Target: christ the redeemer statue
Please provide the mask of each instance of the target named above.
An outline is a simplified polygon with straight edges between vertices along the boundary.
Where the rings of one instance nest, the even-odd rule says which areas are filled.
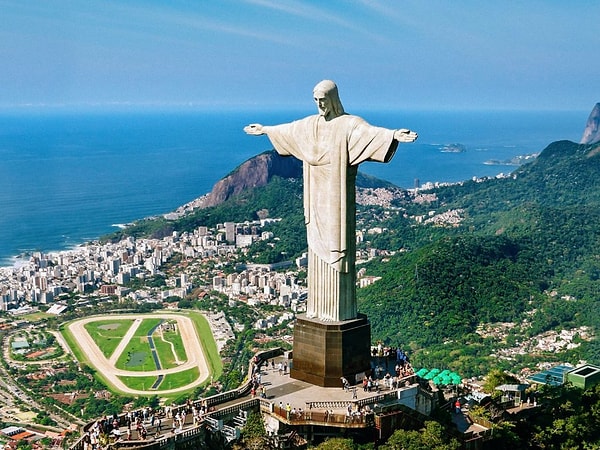
[[[393,130],[372,126],[361,118],[344,112],[335,82],[325,80],[316,85],[313,92],[319,113],[290,123],[272,126],[252,124],[243,129],[250,135],[267,135],[278,153],[284,156],[293,156],[303,161],[304,209],[309,251],[307,318],[329,322],[350,320],[357,318],[355,261],[356,257],[355,181],[359,163],[366,161],[389,162],[393,156],[399,142],[409,143],[417,140],[417,133],[406,129]]]

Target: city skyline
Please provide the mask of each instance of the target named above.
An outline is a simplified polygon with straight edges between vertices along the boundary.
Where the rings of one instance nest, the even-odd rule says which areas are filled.
[[[593,57],[600,41],[595,26],[600,4],[578,1],[565,4],[559,1],[515,3],[385,1],[315,2],[254,0],[201,3],[178,1],[166,3],[154,1],[105,2],[60,0],[55,2],[0,0],[5,19],[0,27],[0,53],[5,65],[0,77],[0,108],[31,107],[159,107],[238,108],[311,107],[310,91],[316,82],[329,77],[339,83],[342,100],[348,109],[486,109],[589,110],[596,102],[598,59]]]

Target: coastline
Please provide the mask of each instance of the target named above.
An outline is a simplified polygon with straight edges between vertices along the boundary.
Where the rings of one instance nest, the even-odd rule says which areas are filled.
[[[30,251],[8,257],[4,260],[0,259],[0,272],[4,269],[17,270],[29,264],[32,257],[37,253],[50,256],[55,255],[70,255],[80,253],[84,253],[91,246],[100,246],[100,240],[101,236],[96,237],[77,244],[73,244],[62,249],[44,251],[40,250]],[[151,219],[159,217],[163,217],[169,220],[174,220],[180,218],[198,208],[202,207],[204,201],[208,194],[204,194],[178,207],[170,212],[157,215],[151,215],[143,218],[139,218],[134,221]],[[112,223],[111,227],[124,230],[134,223],[132,221],[127,223]],[[11,261],[10,265],[5,263],[6,260]]]
[[[8,258],[9,261],[12,261],[12,264],[4,264],[4,261],[0,260],[0,272],[4,269],[17,270],[28,265],[31,261],[31,258],[35,257],[36,252],[46,256],[62,255],[66,255],[66,256],[84,252],[91,244],[100,245],[98,240],[93,240],[73,245],[63,249],[58,250],[42,251],[38,250],[17,255]]]
[[[0,118],[0,125],[9,125],[10,132],[0,136],[5,177],[0,180],[0,204],[4,213],[0,223],[0,267],[22,266],[29,258],[22,253],[53,253],[71,249],[110,233],[114,228],[142,218],[160,215],[165,211],[175,211],[191,199],[197,199],[200,192],[208,192],[217,181],[246,160],[271,148],[268,140],[248,138],[241,130],[249,118],[267,123],[278,123],[301,116],[303,112],[261,111],[240,111],[226,115],[218,112],[175,112],[167,114],[142,113],[68,114],[52,114]],[[417,179],[422,184],[434,181],[451,183],[487,176],[495,176],[501,168],[485,161],[507,161],[514,157],[540,151],[553,141],[561,139],[579,139],[588,111],[558,112],[363,111],[372,124],[390,127],[403,123],[419,131],[420,138],[416,143],[401,147],[389,165],[366,164],[362,171],[406,189],[413,188]],[[438,147],[457,141],[476,152],[440,152]],[[211,133],[198,133],[205,128]]]
[[[57,255],[73,256],[79,253],[84,254],[89,251],[90,247],[101,246],[100,241],[101,235],[78,244],[73,244],[63,249],[44,251],[38,250],[19,254],[8,258],[13,263],[7,265],[0,259],[0,274],[4,269],[13,270],[18,270],[26,266],[34,255],[38,253],[51,257]],[[136,221],[163,217],[169,220],[175,220],[182,217],[196,209],[202,207],[204,201],[209,194],[206,193],[184,204],[179,206],[171,212],[139,218],[132,222],[124,223],[113,223],[110,227],[121,229],[125,229]],[[497,161],[485,161],[482,165],[489,165],[501,167],[519,167],[523,163],[513,163]],[[520,155],[513,157],[512,160],[526,162],[537,157],[537,154]],[[424,184],[438,185],[446,182],[428,182]],[[461,152],[442,152],[443,153],[463,153]],[[457,181],[459,183],[464,181]]]

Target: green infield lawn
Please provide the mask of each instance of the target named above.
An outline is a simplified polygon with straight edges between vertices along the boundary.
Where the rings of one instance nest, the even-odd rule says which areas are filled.
[[[185,386],[194,382],[200,375],[198,367],[194,367],[184,371],[172,374],[165,375],[161,383],[152,390],[155,391],[161,391],[175,389]],[[121,376],[120,378],[126,386],[132,389],[148,391],[154,386],[158,378],[155,376],[133,377],[129,376]]]
[[[119,379],[128,387],[132,389],[140,390],[145,391],[149,391],[156,382],[158,377],[154,376],[144,376],[140,377],[124,376],[120,376]]]
[[[86,330],[100,349],[106,358],[111,358],[110,357],[118,345],[133,323],[134,319],[126,320],[101,320],[88,323],[84,326]]]
[[[187,357],[181,336],[178,331],[166,331],[161,333],[158,330],[153,333],[153,341],[161,363],[162,368],[166,369],[175,367],[187,361]]]
[[[180,372],[165,375],[164,379],[159,387],[160,390],[167,390],[174,389],[180,386],[184,386],[190,384],[196,380],[200,375],[199,370],[196,366],[187,370]]]
[[[132,371],[144,371],[157,370],[148,341],[148,335],[150,331],[163,321],[157,317],[156,319],[144,319],[128,343],[122,354],[119,357],[115,365],[116,368]]]

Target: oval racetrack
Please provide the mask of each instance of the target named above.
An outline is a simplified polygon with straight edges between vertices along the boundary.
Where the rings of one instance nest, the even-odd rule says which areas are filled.
[[[177,314],[162,313],[154,314],[136,315],[133,323],[109,359],[106,358],[85,328],[86,324],[96,321],[104,321],[108,318],[119,320],[132,320],[132,315],[117,315],[92,317],[71,323],[68,327],[75,341],[90,363],[114,388],[124,393],[137,395],[158,394],[171,394],[187,390],[203,383],[209,376],[209,370],[199,337],[193,322],[189,317]],[[147,371],[130,371],[119,369],[115,367],[116,362],[125,349],[141,323],[145,318],[152,319],[160,318],[167,320],[176,321],[187,356],[187,361],[177,367],[168,369]],[[138,390],[129,388],[118,378],[122,376],[133,377],[140,377],[166,375],[184,371],[196,367],[200,370],[198,378],[189,384],[174,389],[155,391],[157,390]]]

